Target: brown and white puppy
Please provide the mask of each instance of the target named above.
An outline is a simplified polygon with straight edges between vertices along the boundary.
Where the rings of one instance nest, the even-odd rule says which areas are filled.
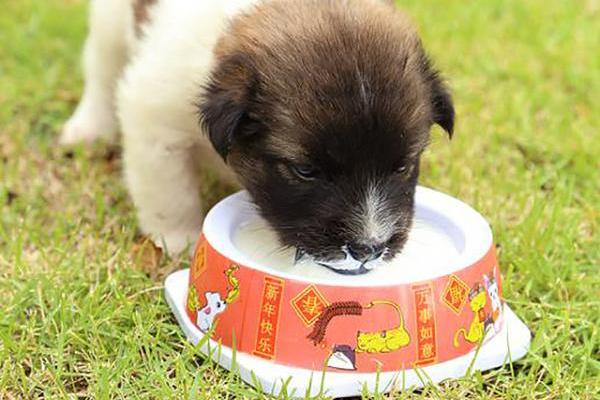
[[[99,129],[90,134],[89,126],[100,125],[86,109],[114,109],[119,117],[124,136],[125,173],[131,194],[137,206],[143,231],[176,252],[197,236],[201,221],[196,163],[216,162],[204,149],[207,136],[215,150],[229,165],[284,245],[299,248],[298,257],[307,257],[339,272],[353,274],[365,272],[398,253],[404,244],[412,221],[420,155],[428,143],[431,126],[437,123],[451,135],[455,113],[449,93],[425,54],[417,33],[404,16],[385,0],[242,0],[192,2],[184,0],[130,0],[130,19],[107,33],[105,27],[94,30],[94,19],[99,20],[122,9],[123,0],[92,3],[92,28],[85,54],[102,53],[108,46],[93,45],[97,35],[117,36],[111,47],[122,63],[107,85],[118,90],[117,102],[108,104],[92,91],[99,78],[87,68],[87,88],[79,108],[62,135],[65,142],[97,137]]]

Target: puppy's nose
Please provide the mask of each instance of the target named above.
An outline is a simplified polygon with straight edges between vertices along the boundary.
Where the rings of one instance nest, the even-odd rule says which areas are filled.
[[[349,243],[347,246],[349,254],[356,260],[365,263],[379,258],[383,253],[385,249],[385,244],[371,244]]]

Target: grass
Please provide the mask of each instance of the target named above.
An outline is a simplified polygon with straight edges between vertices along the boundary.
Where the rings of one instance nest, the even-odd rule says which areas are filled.
[[[422,182],[461,198],[481,211],[492,224],[499,245],[506,300],[534,331],[530,355],[510,366],[411,392],[391,394],[390,398],[486,398],[593,399],[600,393],[600,231],[600,148],[598,94],[600,90],[600,3],[596,1],[489,0],[484,2],[405,0],[401,4],[417,22],[429,51],[451,82],[456,100],[458,119],[456,138],[450,144],[436,128],[434,142],[426,155]],[[186,260],[161,260],[157,263],[138,257],[135,214],[120,179],[118,150],[105,145],[79,147],[68,153],[56,145],[58,129],[75,106],[82,87],[78,59],[85,32],[86,1],[81,0],[3,0],[0,17],[0,335],[0,399],[49,398],[190,398],[268,398],[203,358],[185,341],[161,294],[164,273],[186,265]],[[206,195],[215,202],[226,190],[215,183]]]

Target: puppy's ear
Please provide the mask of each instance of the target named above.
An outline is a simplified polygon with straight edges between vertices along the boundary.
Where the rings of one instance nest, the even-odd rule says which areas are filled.
[[[433,110],[433,121],[445,130],[451,139],[453,135],[454,129],[455,111],[452,98],[449,91],[445,85],[437,72],[434,72],[431,82],[431,91]]]
[[[434,68],[428,56],[423,52],[421,55],[421,63],[424,73],[426,81],[429,85],[430,97],[433,113],[433,122],[443,128],[448,134],[451,139],[454,131],[454,126],[455,112],[452,98],[450,93],[438,71]]]
[[[250,103],[254,95],[256,80],[247,58],[240,55],[234,55],[220,60],[204,88],[204,93],[199,105],[201,120],[204,127],[215,150],[226,160],[234,141],[241,137],[247,137],[257,131],[257,123],[248,116]]]

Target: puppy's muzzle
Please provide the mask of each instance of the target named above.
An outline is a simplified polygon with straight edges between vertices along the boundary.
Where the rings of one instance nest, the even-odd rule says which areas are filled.
[[[339,260],[322,260],[316,259],[307,254],[302,249],[297,249],[295,261],[299,263],[306,258],[311,259],[316,263],[321,266],[343,275],[359,275],[367,273],[379,265],[386,252],[387,248],[384,244],[380,245],[349,244],[342,247],[344,258]]]
[[[348,254],[355,260],[360,262],[364,264],[365,263],[379,259],[383,254],[385,250],[385,245],[377,243],[378,244],[370,244],[350,243],[346,245]]]

